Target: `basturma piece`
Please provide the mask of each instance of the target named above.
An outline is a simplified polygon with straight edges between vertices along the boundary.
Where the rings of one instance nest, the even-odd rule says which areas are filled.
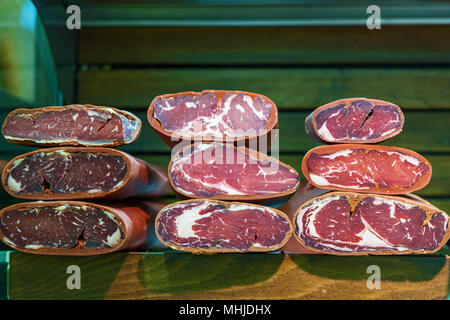
[[[277,127],[278,113],[276,106],[271,100],[262,95],[240,91],[214,90],[205,90],[201,92],[183,92],[158,96],[152,101],[148,110],[148,120],[150,124],[163,141],[171,147],[175,146],[180,140],[199,141],[225,141],[231,143],[242,141],[248,142],[257,138],[264,142],[269,140],[271,130]]]
[[[37,150],[15,157],[5,166],[2,176],[2,183],[6,191],[13,196],[21,199],[44,200],[77,199],[99,198],[118,199],[129,197],[155,197],[167,194],[170,188],[166,174],[161,168],[149,165],[143,161],[118,150],[107,148],[71,147],[61,147]]]
[[[388,139],[400,133],[404,123],[404,115],[399,107],[389,102],[363,98],[349,98],[335,101],[327,104],[318,108],[307,117],[305,123],[306,131],[310,137],[320,142],[331,143],[377,143]]]
[[[293,219],[295,238],[308,249],[323,253],[342,255],[367,255],[425,253],[437,252],[448,240],[450,235],[448,227],[449,220],[448,215],[435,207],[422,202],[401,197],[345,192],[332,192],[310,200],[300,206]]]
[[[369,193],[394,194],[403,194],[418,190],[427,185],[431,177],[432,171],[430,163],[422,156],[410,150],[394,147],[366,145],[341,144],[343,145],[327,145],[314,148],[305,155],[302,162],[302,170],[305,177],[315,186],[324,189],[328,189]]]
[[[195,198],[207,198],[223,200],[256,201],[267,199],[281,199],[293,194],[299,185],[299,175],[293,168],[280,162],[276,159],[244,147],[237,148],[232,145],[217,143],[198,143],[192,146],[188,146],[178,152],[174,156],[169,164],[168,174],[170,183],[176,192],[186,197]]]
[[[273,251],[282,247],[287,241],[291,234],[291,225],[287,216],[279,210],[258,205],[235,202],[226,202],[215,200],[188,200],[175,203],[167,206],[161,210],[156,219],[156,233],[162,242],[173,249],[198,253],[241,252]]]
[[[118,146],[131,143],[136,140],[141,131],[141,122],[139,118],[129,112],[120,110],[114,108],[90,105],[69,105],[65,106],[56,106],[31,109],[18,109],[10,113],[3,122],[2,133],[6,140],[12,143],[39,146]]]
[[[153,225],[151,219],[151,213],[143,210],[141,205],[131,204],[117,205],[104,205],[75,201],[52,201],[48,202],[33,202],[16,204],[0,211],[0,239],[6,244],[17,250],[30,253],[53,255],[87,255],[102,254],[120,250],[129,250],[143,247],[146,248]],[[151,207],[145,205],[146,209]]]

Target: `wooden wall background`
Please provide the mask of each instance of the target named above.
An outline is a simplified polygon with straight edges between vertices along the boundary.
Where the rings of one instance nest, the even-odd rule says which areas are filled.
[[[137,142],[121,149],[154,164],[167,167],[171,152],[152,131],[146,119],[146,109],[155,95],[191,90],[216,89],[242,90],[264,94],[272,99],[279,107],[280,159],[299,170],[302,157],[310,149],[318,144],[309,139],[304,130],[304,119],[314,108],[343,97],[365,97],[391,101],[402,107],[405,113],[404,132],[385,144],[414,149],[429,159],[433,167],[433,176],[429,185],[417,193],[445,211],[450,212],[450,35],[449,25],[426,26],[383,26],[381,30],[368,30],[365,26],[267,27],[87,27],[79,31],[76,102],[118,107],[134,112],[143,120],[143,132]],[[108,298],[233,299],[271,298],[279,299],[446,299],[449,291],[449,258],[444,256],[341,258],[325,256],[310,256],[267,254],[196,256],[173,253],[165,254],[114,254],[103,257],[45,257],[14,253],[10,257],[9,296],[17,299],[56,298]],[[81,291],[67,291],[65,266],[79,263],[87,276]],[[371,264],[382,265],[382,290],[368,290],[366,267]],[[4,158],[10,158],[30,148],[11,145],[3,141],[0,152]],[[3,194],[1,200],[6,205],[17,201]],[[46,275],[36,278],[36,268],[45,269]],[[175,201],[174,197],[166,197],[163,202]],[[11,110],[0,110],[2,118]]]

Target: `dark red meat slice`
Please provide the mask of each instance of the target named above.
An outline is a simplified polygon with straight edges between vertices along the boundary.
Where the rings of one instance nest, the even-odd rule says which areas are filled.
[[[421,156],[414,152],[404,149],[381,146],[377,147],[344,145],[336,146],[326,146],[318,147],[308,152],[303,161],[302,168],[307,179],[317,187],[348,191],[356,190],[360,192],[370,192],[400,194],[419,189],[428,183],[431,173],[431,165]]]
[[[159,238],[168,245],[176,249],[198,252],[245,251],[259,251],[276,250],[287,240],[290,234],[290,225],[286,216],[272,208],[241,203],[233,203],[225,205],[225,203],[205,201],[189,201],[174,204],[167,207],[158,215],[156,228]]]
[[[387,139],[401,132],[403,125],[403,116],[399,107],[393,104],[382,101],[362,98],[358,99],[342,99],[326,105],[317,109],[307,120],[314,122],[313,127],[314,132],[308,132],[327,142],[334,143],[350,142],[357,143],[364,143],[379,142]],[[307,131],[312,131],[308,127],[307,123]]]
[[[11,142],[16,143],[43,145],[72,145],[115,146],[133,142],[139,134],[141,129],[141,120],[130,113],[112,108],[87,105],[72,105],[61,107],[49,107],[34,109],[19,109],[11,113],[6,119],[3,125],[2,131],[5,138]]]
[[[371,195],[336,193],[331,193],[308,202],[300,207],[294,219],[296,226],[296,235],[306,247],[329,253],[372,253],[383,252],[388,253],[429,252],[436,251],[448,240],[448,216],[435,208],[418,202],[397,197],[391,197]]]
[[[124,234],[117,219],[112,213],[103,211],[99,208],[89,206],[61,205],[56,207],[51,205],[43,207],[19,209],[5,212],[0,219],[0,227],[3,237],[3,241],[14,247],[25,249],[35,249],[44,248],[67,249],[74,248],[78,246],[85,248],[113,248],[123,239]]]
[[[61,150],[47,152],[33,153],[28,156],[22,157],[14,161],[5,180],[7,188],[17,194],[40,194],[48,192],[61,194],[85,192],[90,193],[108,191],[113,189],[121,184],[128,170],[127,164],[123,157],[116,155],[104,154],[92,152],[69,152]]]
[[[293,193],[299,184],[299,176],[295,170],[273,158],[261,158],[262,154],[249,153],[248,149],[236,149],[232,145],[216,144],[197,144],[193,147],[189,147],[174,156],[169,166],[169,170],[174,188],[185,195],[197,197],[244,196],[256,196],[275,197],[289,193]]]
[[[154,100],[153,104],[154,108],[153,117],[159,121],[165,131],[171,132],[179,136],[187,137],[202,136],[210,136],[221,137],[226,136],[235,138],[236,137],[255,135],[263,133],[266,129],[273,106],[271,102],[260,96],[254,97],[246,93],[230,91],[222,95],[218,95],[212,91],[205,91],[199,94],[195,93],[178,95],[170,95],[167,97],[159,97]]]

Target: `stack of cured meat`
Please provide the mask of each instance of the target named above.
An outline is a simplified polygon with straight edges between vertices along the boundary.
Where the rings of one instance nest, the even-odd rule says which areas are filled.
[[[158,96],[152,102],[148,111],[148,120],[155,131],[169,146],[174,147],[171,161],[168,168],[168,176],[173,189],[181,197],[190,199],[171,204],[162,209],[158,215],[155,226],[158,237],[166,245],[177,250],[200,253],[266,251],[278,250],[287,242],[291,235],[291,223],[286,214],[276,209],[261,204],[274,204],[293,194],[299,186],[299,175],[294,169],[263,153],[257,151],[255,147],[266,149],[277,127],[278,113],[275,104],[269,99],[261,95],[238,91],[207,90],[200,92],[187,92]]]
[[[0,236],[2,241],[13,248],[30,253],[77,255],[99,254],[119,250],[136,248],[144,245],[151,222],[151,213],[157,211],[162,207],[155,204],[135,201],[117,202],[109,201],[134,197],[147,198],[166,194],[170,189],[165,171],[113,148],[109,148],[131,143],[140,135],[141,121],[131,113],[113,108],[88,105],[71,105],[62,107],[48,107],[32,109],[18,109],[10,113],[4,121],[2,132],[5,139],[13,143],[50,148],[39,149],[16,157],[7,163],[2,174],[2,184],[6,191],[16,198],[45,201],[18,203],[0,211]],[[99,202],[108,199],[107,204]]]
[[[314,186],[321,189],[306,191],[315,196],[297,207],[293,216],[294,235],[301,245],[314,252],[345,255],[430,253],[440,249],[449,238],[449,218],[446,214],[426,201],[409,193],[425,187],[430,180],[432,171],[431,165],[424,157],[413,151],[401,148],[373,144],[382,141],[401,133],[405,117],[399,107],[389,102],[362,98],[353,98],[335,101],[316,109],[306,120],[306,130],[310,137],[329,144],[314,148],[305,155],[302,162],[302,171],[307,180]]]

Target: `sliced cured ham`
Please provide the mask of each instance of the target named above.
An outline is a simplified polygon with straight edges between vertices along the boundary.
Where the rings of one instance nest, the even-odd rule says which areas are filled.
[[[450,235],[448,227],[449,221],[447,214],[434,207],[425,203],[401,197],[342,192],[332,192],[305,202],[297,211],[294,217],[295,235],[296,239],[308,249],[324,253],[348,255],[428,253],[435,252],[441,248],[448,240]]]
[[[235,202],[224,202],[216,200],[188,200],[172,204],[161,210],[156,219],[156,232],[162,242],[173,249],[198,253],[235,252],[273,251],[281,248],[291,235],[291,226],[288,217],[282,212],[272,208],[258,205]]]
[[[152,245],[155,239],[151,237],[151,231],[156,213],[162,208],[161,204],[146,202],[134,202],[112,203],[105,205],[76,201],[63,201],[31,202],[16,204],[0,210],[0,239],[9,246],[17,250],[29,253],[52,255],[92,255],[103,254],[119,250],[146,249]]]
[[[398,106],[386,101],[362,98],[349,98],[335,101],[327,104],[318,108],[307,117],[305,123],[305,127],[307,132],[313,139],[328,143],[377,143],[388,139],[400,133],[402,130],[404,122],[404,117],[401,110]]]
[[[222,141],[233,142],[254,139],[260,137],[271,138],[267,134],[277,126],[278,113],[275,104],[269,99],[262,95],[240,91],[214,90],[207,90],[200,92],[186,92],[157,96],[152,102],[148,111],[148,119],[150,124],[157,133],[171,148],[182,140],[207,141]]]
[[[42,146],[118,146],[131,143],[136,140],[141,131],[141,120],[129,112],[108,107],[89,105],[69,105],[57,107],[47,107],[31,109],[16,109],[6,117],[2,127],[2,133],[6,140],[13,143],[20,144]]]
[[[293,168],[280,162],[276,159],[243,147],[237,148],[232,145],[217,143],[198,143],[194,145],[186,147],[174,155],[169,165],[169,179],[174,190],[184,196],[192,198],[209,198],[227,200],[235,200],[250,201],[285,197],[295,192],[299,184],[299,175]]]
[[[395,147],[363,145],[342,144],[316,147],[308,152],[302,160],[302,170],[304,175],[311,183],[319,188],[370,193],[393,194],[403,194],[418,190],[427,185],[431,177],[432,169],[430,163],[422,156],[410,150]]]
[[[16,157],[5,166],[2,175],[2,183],[5,190],[14,197],[25,199],[40,200],[82,199],[95,198],[121,199],[129,197],[153,197],[165,195],[169,192],[170,188],[166,173],[160,168],[149,164],[126,153],[109,148],[73,147],[59,147],[36,150]]]

